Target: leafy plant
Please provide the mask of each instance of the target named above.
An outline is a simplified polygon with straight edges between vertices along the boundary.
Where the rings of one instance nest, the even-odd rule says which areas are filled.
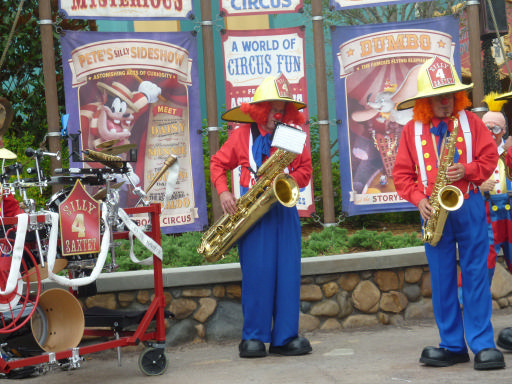
[[[400,235],[394,235],[390,232],[380,232],[363,229],[352,234],[345,228],[339,227],[328,227],[318,232],[314,232],[308,237],[302,237],[302,258],[318,256],[341,254],[357,251],[389,249],[409,247],[422,245],[423,243],[417,232],[407,233]],[[178,235],[166,235],[162,237],[162,245],[164,257],[163,262],[163,268],[169,268],[204,265],[208,264],[196,250],[201,241],[202,232],[189,232]],[[129,257],[129,244],[128,240],[122,240],[116,250],[116,261],[121,271],[130,270],[149,269],[153,268],[133,263]],[[235,263],[239,261],[237,249],[234,247],[227,252],[225,257],[215,263]],[[150,253],[139,242],[135,242],[134,252],[139,260],[150,257]]]

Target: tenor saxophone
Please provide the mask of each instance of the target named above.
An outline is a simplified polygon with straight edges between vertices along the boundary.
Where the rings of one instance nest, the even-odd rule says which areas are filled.
[[[449,137],[439,161],[440,162],[436,179],[435,184],[428,202],[433,207],[430,219],[424,221],[423,228],[423,241],[435,247],[442,237],[446,220],[449,212],[454,211],[460,208],[463,202],[463,195],[459,188],[453,185],[449,185],[446,174],[448,169],[454,162],[454,156],[456,148],[456,143],[459,126],[458,118],[452,117],[454,128]]]
[[[197,250],[208,262],[214,262],[220,260],[239,238],[259,220],[274,204],[278,202],[287,207],[292,207],[296,205],[299,195],[299,188],[295,178],[282,172],[293,161],[297,154],[278,148],[259,169],[257,173],[258,179],[253,187],[237,200],[237,210],[233,215],[225,214],[203,234],[201,243]]]

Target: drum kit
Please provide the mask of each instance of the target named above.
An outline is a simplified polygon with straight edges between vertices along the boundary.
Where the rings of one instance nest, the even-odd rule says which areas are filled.
[[[77,368],[80,362],[76,355],[87,321],[78,298],[97,294],[95,279],[100,271],[112,272],[117,270],[114,248],[119,245],[114,242],[114,231],[128,233],[129,223],[120,219],[119,196],[117,191],[126,181],[118,182],[115,177],[132,171],[125,157],[134,162],[136,144],[116,145],[116,140],[100,144],[98,151],[83,150],[84,163],[100,163],[102,167],[67,168],[55,169],[52,177],[45,176],[40,165],[41,158],[52,155],[60,160],[60,153],[51,153],[29,148],[24,153],[35,161],[35,166],[25,169],[30,178],[22,178],[23,165],[19,163],[5,166],[6,160],[15,160],[17,155],[5,148],[0,148],[0,158],[2,165],[0,177],[0,198],[16,193],[20,195],[25,213],[15,218],[0,217],[0,233],[3,227],[3,237],[0,241],[0,374],[6,374],[25,369],[23,358],[27,358],[27,365],[32,365],[33,356],[41,353],[40,362],[44,365],[54,362],[57,353],[69,358],[65,365],[71,368]],[[90,200],[99,202],[100,238],[96,239],[101,245],[98,253],[78,252],[69,256],[65,254],[55,228],[61,227],[62,237],[62,215],[60,208],[74,192],[78,184],[98,188]],[[159,205],[146,203],[146,192],[135,186],[127,176],[134,192],[140,199],[137,207],[126,209],[126,213],[149,213],[151,220],[141,231],[160,241]],[[53,185],[64,186],[61,190],[51,196],[44,210],[37,210],[35,201],[27,196],[27,189],[39,188],[42,194],[44,188]],[[41,293],[41,281],[49,277],[58,282],[68,279],[58,274],[66,270],[70,280],[69,289],[52,289]],[[165,340],[164,325],[164,311],[157,302],[165,302],[157,299],[151,314],[142,314],[141,317],[153,316],[157,321],[159,339]],[[162,288],[161,266],[154,255],[155,284]],[[120,339],[116,329],[117,347],[131,344],[131,340]],[[100,345],[93,352],[110,348],[115,344]],[[154,367],[141,367],[144,373],[152,374]],[[105,263],[106,254],[110,253],[110,263]],[[157,341],[158,351],[162,347],[162,340]],[[154,347],[147,355],[154,356]],[[129,156],[120,156],[129,152]],[[143,325],[149,325],[149,319]],[[163,291],[156,294],[163,296]],[[158,178],[164,174],[162,170]]]

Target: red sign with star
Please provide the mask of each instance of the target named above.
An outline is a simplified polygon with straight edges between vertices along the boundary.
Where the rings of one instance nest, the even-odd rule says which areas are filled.
[[[68,196],[59,206],[61,245],[62,255],[65,256],[94,253],[99,253],[100,249],[100,203],[91,196],[84,188],[81,182],[78,179],[71,192]]]

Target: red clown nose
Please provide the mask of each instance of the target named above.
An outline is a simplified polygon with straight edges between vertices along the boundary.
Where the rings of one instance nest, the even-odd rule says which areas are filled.
[[[281,120],[283,116],[281,113],[277,113],[273,116],[275,120]]]
[[[448,98],[447,97],[443,97],[441,100],[441,104],[443,105],[447,105],[449,102]]]

